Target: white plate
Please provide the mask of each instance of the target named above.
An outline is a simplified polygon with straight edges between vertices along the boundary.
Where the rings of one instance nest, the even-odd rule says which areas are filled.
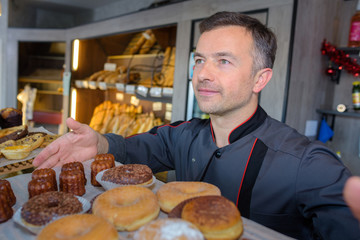
[[[109,169],[106,169],[100,172],[96,175],[96,180],[103,186],[105,190],[109,190],[115,188],[123,186],[130,186],[128,185],[124,185],[102,180],[103,173]],[[153,178],[151,183],[146,185],[137,185],[140,186],[150,188],[153,186],[156,180],[155,176],[153,174]]]
[[[40,226],[30,225],[25,222],[26,221],[22,219],[21,215],[21,211],[22,207],[20,207],[15,213],[13,217],[14,222],[27,229],[31,232],[35,234],[38,234],[45,226],[51,222],[68,215],[59,216],[55,218],[48,223],[44,225]],[[84,209],[80,212],[75,214],[80,214],[85,213],[90,209],[91,205],[91,204],[87,199],[77,196],[76,196],[81,203],[83,208]]]

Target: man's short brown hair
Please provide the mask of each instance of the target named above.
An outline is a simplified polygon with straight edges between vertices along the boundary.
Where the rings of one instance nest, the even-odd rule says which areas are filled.
[[[253,75],[259,70],[265,68],[273,68],[277,47],[276,37],[274,33],[268,28],[258,20],[247,15],[236,12],[227,12],[219,12],[203,20],[200,24],[200,32],[201,34],[205,32],[213,30],[220,27],[231,26],[239,26],[244,27],[247,31],[251,33],[254,41],[253,62]]]

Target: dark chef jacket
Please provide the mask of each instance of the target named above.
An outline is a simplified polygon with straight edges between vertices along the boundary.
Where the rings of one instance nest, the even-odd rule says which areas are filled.
[[[146,133],[133,136],[125,139],[118,135],[112,134],[105,135],[109,142],[109,153],[114,154],[116,160],[125,164],[132,163],[147,164],[155,173],[168,170],[175,169],[177,181],[203,181],[211,183],[219,187],[223,196],[233,201],[238,207],[243,216],[282,233],[298,239],[360,239],[359,225],[344,202],[342,193],[345,182],[351,174],[348,170],[332,151],[319,142],[312,142],[307,138],[288,126],[268,116],[259,105],[256,111],[251,118],[234,129],[229,136],[229,145],[221,148],[217,148],[210,120],[194,119],[156,127]]]

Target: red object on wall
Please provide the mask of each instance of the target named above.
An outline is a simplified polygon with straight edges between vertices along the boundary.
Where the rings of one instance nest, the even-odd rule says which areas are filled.
[[[47,112],[39,111],[35,111],[34,110],[32,122],[33,121],[37,123],[51,124],[55,124],[56,125],[61,124],[62,118],[62,114],[59,112]]]

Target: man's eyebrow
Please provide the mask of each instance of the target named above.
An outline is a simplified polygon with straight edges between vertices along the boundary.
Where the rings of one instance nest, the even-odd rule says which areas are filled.
[[[204,57],[204,55],[198,52],[194,52],[194,57]]]
[[[236,59],[234,58],[236,58],[234,54],[230,52],[218,52],[214,54],[214,56],[219,57],[227,56],[228,57]]]
[[[217,52],[213,54],[211,54],[215,57],[225,57],[223,56],[229,57],[234,59],[236,58],[235,55],[230,52]],[[204,55],[198,52],[194,52],[194,57],[203,57],[204,59]]]

